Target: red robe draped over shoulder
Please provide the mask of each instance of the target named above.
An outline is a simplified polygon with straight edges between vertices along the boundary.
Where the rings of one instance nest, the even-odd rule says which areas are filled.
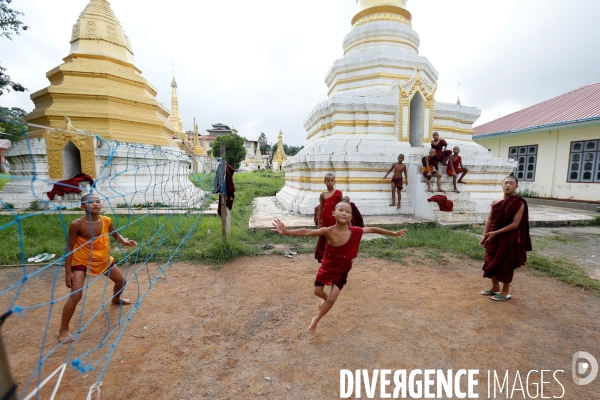
[[[334,218],[333,213],[336,206],[342,199],[343,195],[341,191],[336,190],[332,196],[324,200],[323,209],[321,212],[321,224],[318,228],[332,226],[336,224],[335,216]],[[322,262],[324,250],[327,242],[325,236],[320,236],[318,240],[317,245],[315,251],[315,259],[320,263]]]
[[[350,239],[343,245],[334,247],[327,244],[324,254],[323,260],[316,277],[316,281],[326,285],[331,285],[337,282],[347,273],[351,270],[353,261],[358,254],[361,240],[363,233],[363,227],[348,226],[352,233]]]
[[[499,282],[507,283],[511,282],[514,274],[514,270],[524,265],[527,260],[527,256],[526,252],[532,250],[532,246],[529,231],[528,206],[526,201],[520,196],[513,195],[495,204],[492,208],[491,222],[490,231],[495,231],[503,228],[511,224],[522,205],[524,205],[524,210],[522,218],[518,228],[514,230],[500,234],[495,237],[485,245],[485,260],[483,268],[485,278],[491,278],[496,276]]]

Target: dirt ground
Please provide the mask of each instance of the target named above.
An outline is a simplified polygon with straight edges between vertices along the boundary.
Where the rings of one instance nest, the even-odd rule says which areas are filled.
[[[416,251],[406,265],[378,259],[358,258],[337,303],[320,324],[314,337],[305,333],[311,318],[316,314],[319,301],[312,293],[314,278],[318,265],[311,255],[299,255],[290,260],[280,256],[262,256],[241,258],[217,271],[203,265],[176,264],[167,274],[168,278],[154,287],[131,322],[116,351],[103,379],[102,399],[334,399],[340,397],[340,369],[407,369],[479,369],[477,393],[487,399],[487,371],[509,372],[511,387],[517,369],[524,378],[530,370],[564,370],[556,375],[566,390],[565,399],[597,399],[600,378],[588,386],[576,386],[571,377],[571,363],[574,352],[586,351],[599,358],[600,298],[550,278],[535,276],[525,270],[519,270],[511,290],[514,299],[499,304],[478,294],[488,283],[481,278],[480,264],[469,259],[447,258],[445,262],[437,262]],[[20,383],[26,380],[35,364],[48,309],[27,311],[25,317],[11,316],[2,328],[14,376]],[[83,374],[68,368],[58,393],[57,399],[82,399],[97,378],[98,370]],[[101,315],[81,337],[74,354],[98,342],[106,328],[106,319]],[[44,298],[53,275],[47,274],[30,284],[21,299],[37,293]],[[46,363],[48,373],[61,363],[69,348],[63,345]],[[561,396],[562,389],[547,372],[545,396]],[[61,304],[52,315],[49,334],[54,335],[58,329]],[[2,287],[17,276],[17,271],[0,271]],[[101,295],[103,285],[95,285],[102,288],[90,290],[87,309],[94,310],[93,297]],[[60,273],[56,293],[67,294]],[[108,308],[107,313],[113,321],[118,317],[118,307]],[[135,298],[135,290],[128,289],[126,296]]]

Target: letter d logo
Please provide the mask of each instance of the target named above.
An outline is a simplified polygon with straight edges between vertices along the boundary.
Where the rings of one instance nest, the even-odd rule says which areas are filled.
[[[572,364],[572,372],[574,383],[582,386],[587,385],[593,381],[597,376],[599,371],[597,360],[589,353],[580,351],[574,354]],[[578,376],[584,376],[589,370],[589,375],[583,379]],[[583,358],[587,361],[582,361]]]

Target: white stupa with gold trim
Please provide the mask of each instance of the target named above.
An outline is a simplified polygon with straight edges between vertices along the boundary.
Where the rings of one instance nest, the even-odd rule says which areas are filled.
[[[174,139],[184,128],[177,123],[178,109],[172,122],[177,126],[168,123],[169,111],[156,100],[157,90],[141,75],[141,71],[135,66],[131,41],[106,0],[91,0],[80,15],[72,30],[71,49],[63,64],[46,73],[51,85],[30,95],[36,107],[25,119],[29,123],[57,129],[61,131],[32,127],[29,144],[22,141],[16,143],[4,154],[13,167],[11,173],[17,177],[5,186],[1,194],[4,201],[12,203],[18,208],[28,207],[31,201],[45,198],[45,192],[51,190],[53,181],[68,179],[79,173],[85,173],[95,179],[108,158],[108,148],[89,133],[97,135],[106,140],[138,144],[153,149],[169,149],[168,153],[157,155],[151,151],[128,152],[124,145],[111,157],[111,168],[117,171],[130,165],[162,165],[172,161],[183,170],[179,177],[169,177],[156,173],[123,170],[107,186],[97,188],[105,193],[121,193],[124,201],[133,204],[145,203],[143,189],[132,192],[132,188],[153,187],[161,182],[165,202],[174,205],[193,202],[199,193],[182,193],[190,159]],[[35,170],[36,177],[30,189],[31,173]],[[167,173],[175,173],[164,168],[156,168]],[[173,90],[176,99],[176,85]]]
[[[300,153],[283,164],[286,175],[286,186],[276,195],[280,202],[291,211],[312,214],[320,193],[324,190],[323,176],[330,172],[336,174],[337,188],[348,194],[366,215],[404,213],[441,221],[481,220],[489,210],[489,200],[500,193],[498,182],[513,169],[509,161],[491,158],[486,150],[472,141],[472,125],[480,115],[479,109],[452,103],[435,102],[438,73],[427,58],[419,54],[420,37],[411,25],[412,17],[405,0],[357,0],[357,11],[352,21],[352,28],[343,41],[344,57],[334,62],[325,79],[328,89],[328,99],[318,104],[305,120],[308,144]],[[426,202],[425,184],[420,175],[421,158],[428,152],[434,130],[449,143],[449,149],[459,144],[464,164],[472,168],[467,178],[470,183],[460,194],[447,194],[465,213],[438,214],[435,207]],[[410,172],[409,184],[403,197],[401,210],[388,206],[391,198],[390,180],[381,179],[402,152]]]

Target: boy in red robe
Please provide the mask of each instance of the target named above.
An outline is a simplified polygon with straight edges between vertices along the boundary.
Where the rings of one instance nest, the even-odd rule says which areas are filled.
[[[459,193],[459,191],[457,188],[457,183],[464,183],[462,180],[468,172],[468,168],[464,167],[462,163],[462,159],[459,154],[461,149],[456,145],[453,149],[453,154],[450,158],[447,167],[446,171],[448,175],[453,177],[454,192]],[[461,174],[460,179],[459,177],[457,181],[458,174]]]
[[[448,158],[452,155],[452,151],[446,149],[449,144],[443,139],[441,139],[438,132],[433,132],[433,139],[431,143],[431,148],[435,150],[436,154],[442,165],[446,165]]]
[[[379,228],[364,228],[349,226],[352,215],[352,209],[349,203],[341,202],[336,205],[334,212],[335,225],[330,227],[324,227],[317,229],[305,229],[287,230],[282,221],[278,219],[274,221],[272,231],[286,236],[325,236],[327,243],[324,258],[316,277],[314,293],[323,300],[318,307],[319,311],[318,315],[313,318],[307,332],[314,334],[320,320],[333,306],[340,292],[347,281],[348,274],[352,267],[353,261],[358,254],[362,233],[373,233],[394,236],[403,236],[407,233],[406,229],[394,232]],[[324,286],[332,286],[328,295],[325,291]]]
[[[327,173],[324,178],[324,182],[327,188],[326,192],[321,193],[319,201],[320,200],[318,216],[318,227],[329,227],[335,225],[335,219],[333,216],[333,212],[337,204],[342,201],[342,192],[338,190],[334,190],[335,182],[335,176],[331,173]],[[321,264],[327,241],[325,237],[321,236],[318,240],[315,251],[315,259]]]
[[[352,213],[351,226],[365,227],[364,226],[364,222],[362,216],[362,215],[356,206],[355,203],[351,202],[349,197],[347,196],[343,196],[341,201],[348,203],[352,208]]]
[[[439,192],[445,192],[441,187],[441,175],[438,171],[439,163],[439,159],[436,154],[434,149],[430,149],[429,153],[430,154],[422,158],[422,172],[425,177],[427,181],[428,192],[433,192],[431,184],[431,178],[433,177],[437,178],[437,184]]]
[[[526,252],[532,250],[531,240],[529,234],[528,206],[526,201],[520,196],[513,194],[518,187],[518,179],[512,174],[503,181],[504,197],[497,199],[493,202],[490,214],[486,223],[484,233],[480,241],[481,245],[485,247],[484,278],[492,278],[492,288],[480,292],[485,296],[491,296],[492,300],[499,301],[505,301],[510,299],[509,288],[512,281],[515,269],[523,267],[527,260]],[[499,283],[503,284],[501,289]]]

